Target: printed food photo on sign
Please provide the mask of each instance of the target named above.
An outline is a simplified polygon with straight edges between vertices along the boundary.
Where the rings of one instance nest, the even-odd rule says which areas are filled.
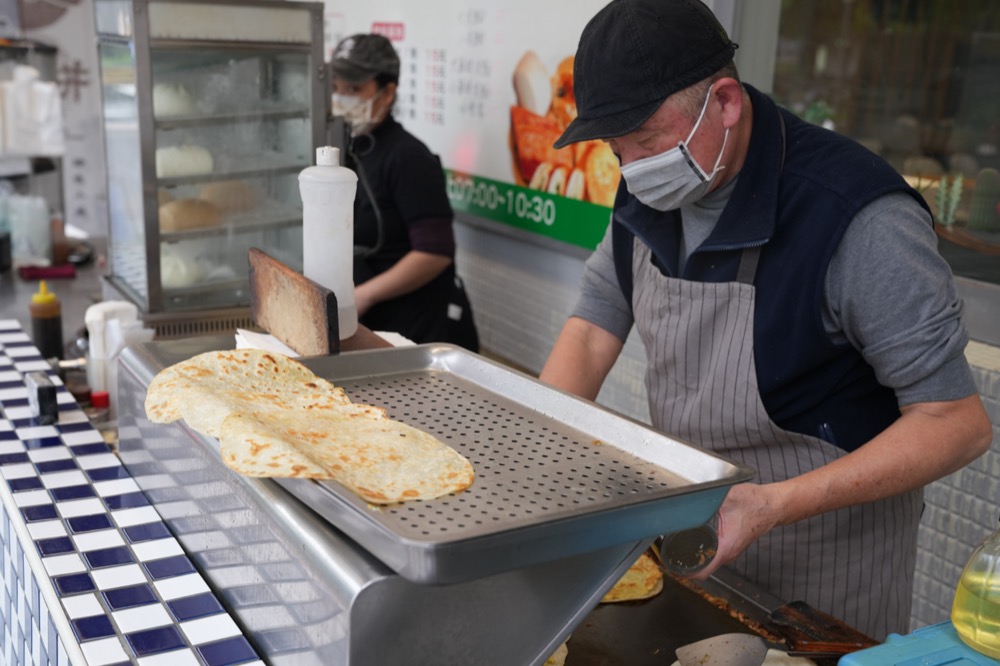
[[[517,103],[511,108],[510,140],[515,183],[528,188],[610,207],[613,203],[620,177],[618,161],[606,143],[599,140],[582,142],[556,150],[553,144],[577,114],[573,86],[573,56],[564,58],[551,74],[535,52],[529,50],[521,57],[514,70],[512,80]]]

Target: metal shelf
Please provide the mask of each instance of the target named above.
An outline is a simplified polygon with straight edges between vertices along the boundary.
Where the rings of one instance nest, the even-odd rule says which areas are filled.
[[[256,165],[252,168],[238,169],[224,169],[213,173],[157,179],[158,186],[165,188],[236,179],[241,179],[287,173],[297,173],[311,165],[306,159],[267,160],[258,155],[248,155],[243,158],[243,163]],[[229,160],[235,163],[239,163],[240,159],[230,155]]]
[[[301,118],[307,120],[310,116],[309,109],[301,107],[288,107],[272,110],[255,110],[224,113],[181,115],[155,119],[155,126],[157,130],[169,130],[183,128],[265,120],[277,120]]]
[[[302,224],[302,211],[293,207],[285,206],[272,202],[267,202],[256,210],[246,213],[226,216],[221,225],[217,226],[169,233],[161,232],[160,239],[162,243],[168,243],[186,240],[247,233],[299,226]]]
[[[167,5],[150,0],[133,0],[120,12],[97,14],[104,118],[105,140],[110,186],[122,195],[110,209],[109,255],[116,280],[129,286],[119,290],[149,316],[162,314],[172,320],[223,308],[245,309],[248,304],[246,248],[255,245],[289,245],[301,265],[301,207],[295,175],[313,164],[315,148],[324,140],[330,86],[323,63],[323,23],[320,3],[289,3],[276,0],[216,0],[209,12],[240,17],[241,29],[234,32],[201,20],[201,2],[171,3],[168,16],[159,14]],[[264,201],[245,214],[222,214],[215,226],[194,229],[160,228],[160,194],[166,189],[173,200],[200,198],[202,185],[244,180]],[[199,145],[213,157],[210,169],[162,160],[157,170],[157,149]],[[192,106],[161,107],[153,90],[158,83],[182,86],[192,95]],[[191,276],[171,274],[164,285],[163,268],[174,270],[174,259],[196,263],[197,284],[189,284]],[[236,40],[237,33],[253,36],[255,40]],[[289,20],[267,20],[277,12]],[[121,118],[112,114],[120,100]],[[243,20],[256,11],[257,22]],[[158,106],[169,114],[155,116]],[[176,33],[184,39],[162,37]]]
[[[193,285],[182,287],[164,288],[163,292],[166,297],[185,297],[200,296],[225,291],[249,290],[249,285],[248,278],[244,276],[245,277],[222,280],[200,282]]]

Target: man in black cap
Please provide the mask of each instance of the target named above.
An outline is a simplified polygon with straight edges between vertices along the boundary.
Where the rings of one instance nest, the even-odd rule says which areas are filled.
[[[333,113],[344,117],[354,135],[345,164],[358,173],[360,183],[354,209],[356,255],[354,268],[355,296],[360,323],[373,330],[396,332],[417,343],[450,342],[478,352],[478,338],[470,306],[454,268],[455,243],[452,226],[453,215],[439,158],[392,117],[399,77],[400,59],[389,40],[378,34],[358,34],[343,39],[334,50],[331,61],[333,87]]]
[[[922,486],[969,463],[989,447],[992,431],[963,352],[968,339],[948,264],[937,254],[931,217],[922,198],[884,161],[848,139],[800,120],[739,79],[732,59],[736,48],[709,9],[698,0],[613,0],[583,30],[575,60],[574,84],[578,115],[555,145],[604,138],[620,159],[622,178],[607,236],[586,265],[579,301],[556,343],[540,378],[593,400],[634,325],[644,345],[648,362],[646,382],[652,422],[658,429],[756,468],[759,482],[733,486],[718,513],[718,557],[699,577],[726,564],[785,599],[805,601],[877,638],[908,630]]]

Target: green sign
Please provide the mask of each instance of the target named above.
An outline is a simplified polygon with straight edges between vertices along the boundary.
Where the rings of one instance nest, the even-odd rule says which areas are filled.
[[[610,219],[611,210],[604,206],[530,189],[507,183],[446,169],[447,190],[452,206],[456,211],[502,223],[523,230],[591,250],[597,247],[605,232]]]

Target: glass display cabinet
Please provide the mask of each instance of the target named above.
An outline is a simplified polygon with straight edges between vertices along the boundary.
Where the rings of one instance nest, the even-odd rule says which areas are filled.
[[[315,148],[323,142],[330,90],[323,61],[322,4],[279,0],[203,1],[187,0],[95,0],[108,180],[109,213],[107,283],[125,299],[134,302],[160,337],[178,337],[185,330],[171,331],[170,322],[218,321],[221,325],[197,332],[212,332],[249,324],[248,248],[257,246],[298,271],[302,266],[302,214],[296,174],[313,163]]]

